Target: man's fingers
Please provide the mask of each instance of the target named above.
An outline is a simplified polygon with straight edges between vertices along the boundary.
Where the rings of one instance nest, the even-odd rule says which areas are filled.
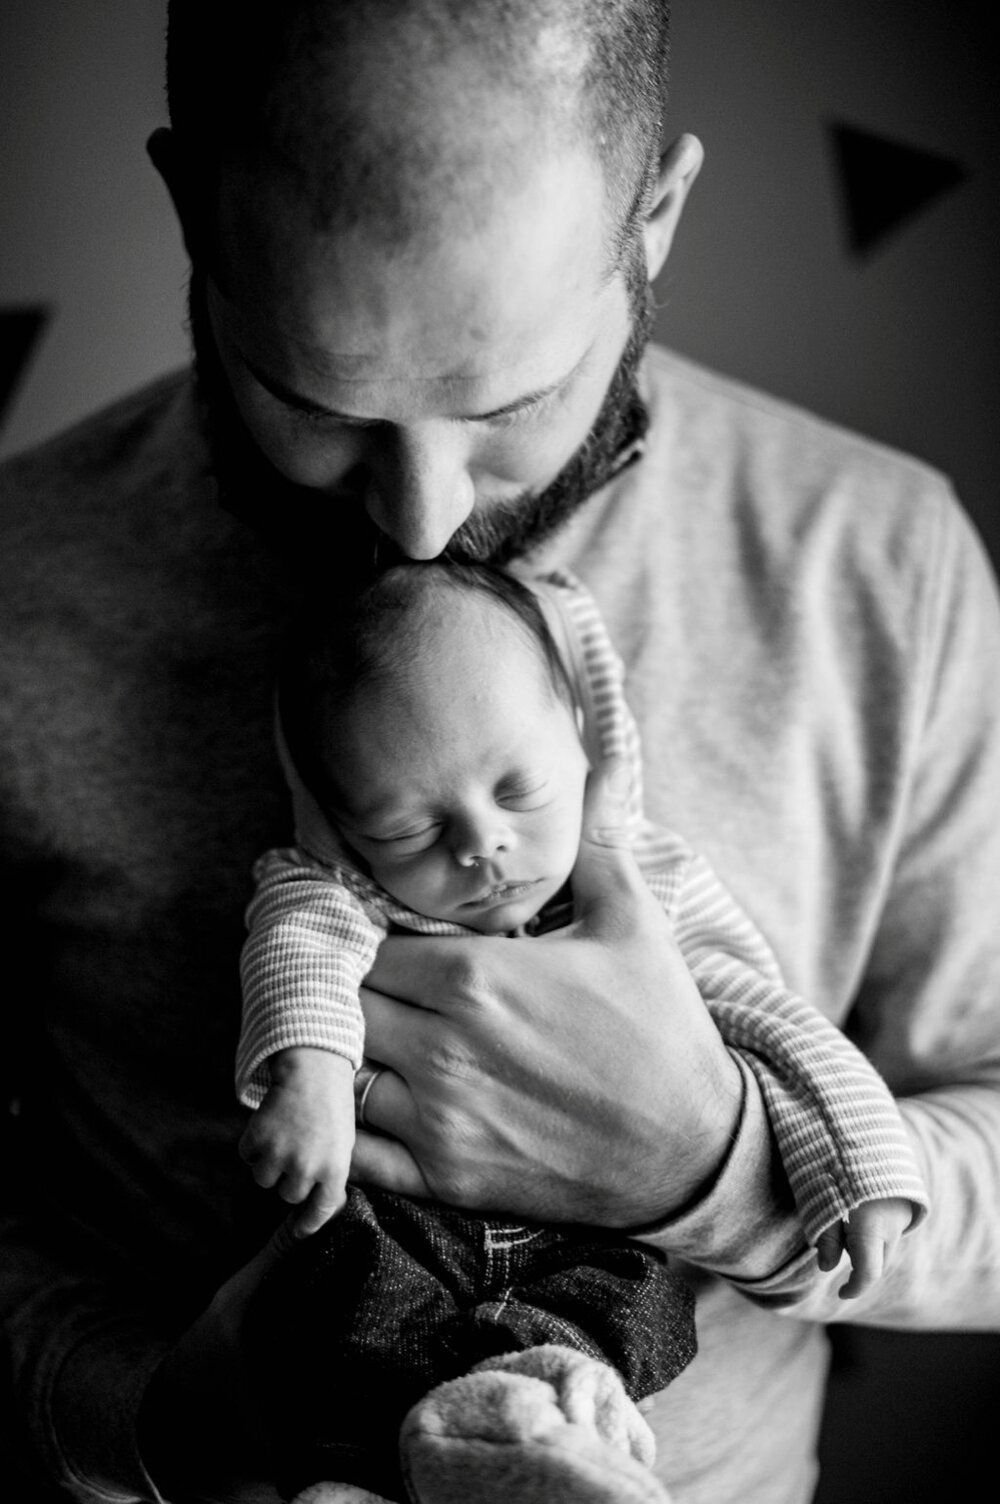
[[[592,917],[593,908],[610,903],[620,908],[622,901],[631,906],[638,894],[647,892],[631,850],[627,820],[630,777],[628,765],[620,759],[610,759],[596,766],[589,775],[585,797],[580,847],[572,878],[572,887],[578,917]]]
[[[449,950],[472,942],[460,937],[391,935],[381,943],[371,970],[365,980],[367,988],[389,997],[433,1009],[436,1003],[433,986],[428,988],[424,981],[439,958],[447,966]]]
[[[270,1272],[295,1246],[297,1239],[295,1231],[295,1214],[291,1214],[282,1221],[261,1250],[220,1288],[211,1302],[210,1309],[226,1331],[236,1338],[246,1306]]]
[[[382,1189],[423,1199],[430,1198],[431,1191],[412,1154],[400,1141],[359,1129],[355,1142],[350,1180],[375,1185]]]
[[[358,1132],[374,1130],[377,1134],[404,1139],[411,1137],[415,1127],[415,1110],[413,1097],[408,1085],[396,1071],[386,1066],[377,1070],[364,1095],[364,1122],[358,1124]]]
[[[296,1240],[294,1231],[295,1219],[294,1214],[285,1218],[278,1226],[265,1246],[248,1267],[256,1267],[259,1273],[265,1274],[288,1254],[295,1245]]]
[[[366,1049],[369,1055],[405,1076],[410,1065],[427,1057],[429,1033],[439,1024],[438,1003],[441,1014],[449,1015],[462,1005],[461,974],[450,964],[454,957],[446,956],[442,965],[435,947],[443,941],[432,935],[420,939],[422,949],[412,964],[406,986],[414,993],[419,985],[424,991],[426,1004],[404,998],[402,991],[394,994],[380,990],[385,983],[380,980],[379,990],[369,983],[359,991],[365,1022]],[[462,939],[452,942],[462,946],[487,947],[493,943],[489,936],[467,941]],[[403,940],[390,937],[382,943],[379,955]]]

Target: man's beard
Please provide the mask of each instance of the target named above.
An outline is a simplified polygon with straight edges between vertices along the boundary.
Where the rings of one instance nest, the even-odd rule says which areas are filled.
[[[194,357],[199,414],[222,504],[306,569],[330,571],[354,583],[403,557],[397,548],[367,515],[363,502],[367,476],[357,484],[356,501],[295,484],[281,475],[256,446],[240,415],[221,364],[210,325],[202,280],[193,272],[189,292],[189,320]],[[608,482],[637,451],[649,420],[638,389],[638,369],[652,330],[653,306],[640,242],[625,264],[630,314],[629,336],[601,407],[588,435],[553,480],[538,491],[528,490],[511,499],[494,501],[470,515],[449,541],[443,556],[458,561],[504,565],[533,551],[565,525],[587,499]]]

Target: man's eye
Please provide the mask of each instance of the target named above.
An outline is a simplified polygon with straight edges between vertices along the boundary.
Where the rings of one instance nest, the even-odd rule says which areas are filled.
[[[526,425],[537,416],[540,410],[540,404],[533,405],[479,420],[492,430],[502,430]]]
[[[357,420],[311,408],[303,407],[292,404],[285,405],[294,420],[308,426],[349,431],[366,429],[376,426],[373,420]]]
[[[552,398],[548,396],[508,412],[475,420],[493,430],[499,430],[529,425],[543,416],[551,404]]]
[[[541,395],[521,406],[508,411],[466,420],[471,423],[493,429],[502,429],[522,425],[526,426],[545,415],[565,394],[562,388]]]

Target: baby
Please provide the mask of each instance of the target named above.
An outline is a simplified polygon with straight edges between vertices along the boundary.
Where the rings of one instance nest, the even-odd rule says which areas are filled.
[[[315,1233],[343,1206],[308,1277],[296,1275],[307,1321],[325,1265],[336,1282],[336,1303],[355,1301],[358,1364],[374,1327],[369,1295],[351,1296],[351,1272],[359,1260],[378,1264],[386,1247],[414,1249],[413,1219],[422,1224],[428,1249],[503,1235],[506,1244],[543,1235],[391,1196],[346,1189],[355,1130],[355,1081],[364,1053],[359,991],[382,938],[394,927],[423,933],[531,936],[568,922],[589,766],[612,755],[631,768],[630,828],[635,853],[720,1032],[760,1081],[802,1222],[826,1270],[848,1254],[854,1266],[841,1294],[858,1295],[882,1272],[903,1232],[924,1214],[927,1202],[899,1117],[885,1085],[836,1028],[784,988],[773,954],[703,861],[678,837],[643,821],[637,735],[625,704],[619,666],[593,601],[579,583],[564,574],[526,584],[496,570],[436,563],[398,566],[375,581],[337,622],[313,623],[289,655],[278,695],[286,768],[295,797],[298,845],[261,858],[243,958],[244,1024],[236,1070],[241,1099],[255,1109],[240,1147],[258,1182],[300,1206],[299,1231]],[[598,1253],[562,1231],[546,1234],[566,1246],[565,1310],[498,1331],[482,1313],[491,1305],[489,1289],[464,1291],[466,1306],[478,1313],[471,1340],[449,1339],[450,1357],[419,1363],[416,1385],[400,1390],[399,1409],[431,1390],[406,1421],[402,1468],[414,1498],[442,1499],[441,1414],[448,1413],[450,1466],[475,1428],[445,1380],[456,1382],[475,1411],[483,1385],[530,1374],[564,1394],[566,1374],[600,1354],[616,1366],[633,1401],[669,1382],[694,1353],[686,1293],[653,1252],[618,1235],[597,1234]],[[571,1289],[575,1261],[612,1291],[619,1255],[636,1257],[645,1301],[639,1331],[659,1333],[657,1353],[636,1352],[634,1311],[616,1320],[635,1286],[631,1274],[608,1298],[609,1321],[584,1331]],[[623,1393],[610,1433],[580,1441],[591,1471],[595,1446],[606,1469],[649,1468],[652,1436]],[[516,1497],[555,1497],[553,1480],[523,1459]],[[325,1455],[328,1477],[347,1478],[343,1440]],[[462,1477],[467,1498],[489,1499],[488,1484]],[[665,1498],[649,1473],[635,1498]],[[396,1330],[385,1347],[397,1353],[414,1346]],[[406,1265],[405,1279],[421,1280],[420,1253]],[[299,1483],[320,1475],[316,1456]],[[624,1472],[607,1495],[622,1496]],[[591,1381],[609,1382],[599,1362]]]

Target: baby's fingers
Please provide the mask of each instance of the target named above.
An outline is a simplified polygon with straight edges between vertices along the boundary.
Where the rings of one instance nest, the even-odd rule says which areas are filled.
[[[253,1178],[257,1185],[265,1189],[272,1189],[277,1183],[286,1169],[286,1158],[276,1151],[274,1145],[267,1139],[248,1128],[241,1138],[238,1148],[239,1155],[245,1164],[250,1168]]]
[[[296,1237],[308,1237],[320,1230],[343,1206],[346,1200],[346,1183],[342,1180],[338,1183],[318,1183],[313,1186],[300,1210],[295,1216],[293,1228]]]
[[[835,1269],[840,1261],[844,1246],[844,1223],[837,1222],[822,1231],[817,1238],[816,1249],[819,1269],[823,1272],[830,1272]]]
[[[852,1265],[851,1275],[838,1292],[840,1299],[852,1299],[864,1294],[882,1277],[886,1266],[887,1250],[886,1240],[882,1233],[873,1228],[855,1226],[848,1223],[846,1238],[847,1246]]]
[[[251,1119],[238,1142],[238,1152],[241,1159],[251,1170],[256,1183],[265,1188],[270,1188],[276,1184],[285,1166],[285,1159],[263,1115],[259,1111]]]

